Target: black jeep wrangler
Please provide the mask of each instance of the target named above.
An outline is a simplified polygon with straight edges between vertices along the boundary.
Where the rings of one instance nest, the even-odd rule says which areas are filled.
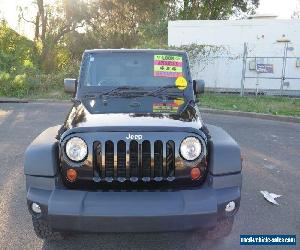
[[[231,231],[234,217],[239,207],[241,192],[241,158],[239,145],[221,128],[206,124],[202,121],[197,104],[197,96],[204,91],[204,82],[191,79],[187,54],[181,51],[163,50],[88,50],[84,52],[81,66],[79,79],[65,79],[65,91],[74,93],[73,105],[63,125],[48,128],[37,137],[28,148],[25,155],[25,169],[28,207],[31,214],[35,231],[40,238],[47,239],[55,238],[65,232],[75,231],[86,232],[125,232],[200,231],[209,238],[218,238],[228,235]]]

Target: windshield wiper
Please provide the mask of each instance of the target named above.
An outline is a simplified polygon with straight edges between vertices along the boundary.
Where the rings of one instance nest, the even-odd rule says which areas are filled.
[[[86,95],[84,95],[84,98],[96,98],[101,96],[105,96],[107,97],[111,96],[126,97],[135,97],[142,96],[140,97],[149,96],[162,96],[175,97],[182,96],[184,95],[183,91],[178,91],[178,89],[175,85],[168,85],[157,88],[153,91],[147,92],[143,87],[131,86],[125,85],[127,86],[119,86],[111,89],[107,91],[103,91],[95,93],[86,93]],[[166,92],[164,91],[169,90],[172,89],[177,90],[176,92]]]
[[[170,93],[165,93],[164,94],[165,90],[174,89],[178,90],[177,86],[173,85],[168,85],[161,87],[149,92],[143,95],[146,96],[159,96],[163,95],[168,96],[179,96],[179,95],[178,91]],[[182,90],[182,94],[183,96],[183,92]]]
[[[139,89],[139,87],[131,86],[117,86],[119,87],[115,87],[107,91],[98,91],[95,93],[87,93],[82,97],[87,98],[97,98],[101,96],[119,96],[127,93],[129,92],[120,93],[120,91],[130,90]]]
[[[97,95],[89,93],[86,94],[82,97],[87,98],[97,98]]]
[[[102,96],[115,96],[128,97],[132,97],[141,95],[141,91],[143,93],[145,92],[142,87],[132,86],[121,86],[119,87],[113,88],[113,89],[104,93],[101,93]]]
[[[120,94],[120,91],[128,90],[132,90],[139,89],[139,87],[131,86],[121,86],[114,88],[104,93],[101,93],[101,95],[110,96],[108,95]]]

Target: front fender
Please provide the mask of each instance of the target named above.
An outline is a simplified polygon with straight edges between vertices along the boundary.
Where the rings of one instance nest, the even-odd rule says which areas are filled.
[[[231,174],[240,173],[242,169],[241,153],[240,148],[236,141],[225,131],[221,128],[213,125],[208,125],[208,127],[210,138],[208,142],[209,171],[213,175],[224,175]]]
[[[42,132],[28,147],[25,153],[24,170],[25,175],[39,176],[43,176],[52,177],[56,175],[58,168],[58,142],[56,138],[57,133],[61,126],[60,125],[51,127]]]

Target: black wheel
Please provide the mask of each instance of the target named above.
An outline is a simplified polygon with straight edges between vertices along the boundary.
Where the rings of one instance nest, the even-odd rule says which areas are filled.
[[[58,232],[54,232],[47,221],[43,219],[34,217],[32,217],[32,219],[34,230],[37,236],[42,239],[47,240],[60,240],[64,238],[64,236],[62,233]]]
[[[206,239],[213,240],[222,238],[227,236],[231,233],[233,225],[234,219],[233,215],[232,217],[230,217],[220,220],[215,228],[206,232],[204,236]]]

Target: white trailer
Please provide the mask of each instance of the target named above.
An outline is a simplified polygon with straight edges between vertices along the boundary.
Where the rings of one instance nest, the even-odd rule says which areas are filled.
[[[221,49],[216,53],[209,54],[211,60],[206,60],[204,66],[200,60],[192,64],[192,73],[194,78],[200,78],[206,80],[206,87],[217,90],[228,91],[240,91],[242,83],[246,91],[261,91],[275,94],[282,93],[292,95],[300,95],[300,19],[283,20],[262,16],[251,19],[241,20],[202,20],[170,21],[168,27],[168,45],[178,47],[193,44],[213,46]],[[247,49],[246,54],[244,48],[244,43],[246,43]]]

